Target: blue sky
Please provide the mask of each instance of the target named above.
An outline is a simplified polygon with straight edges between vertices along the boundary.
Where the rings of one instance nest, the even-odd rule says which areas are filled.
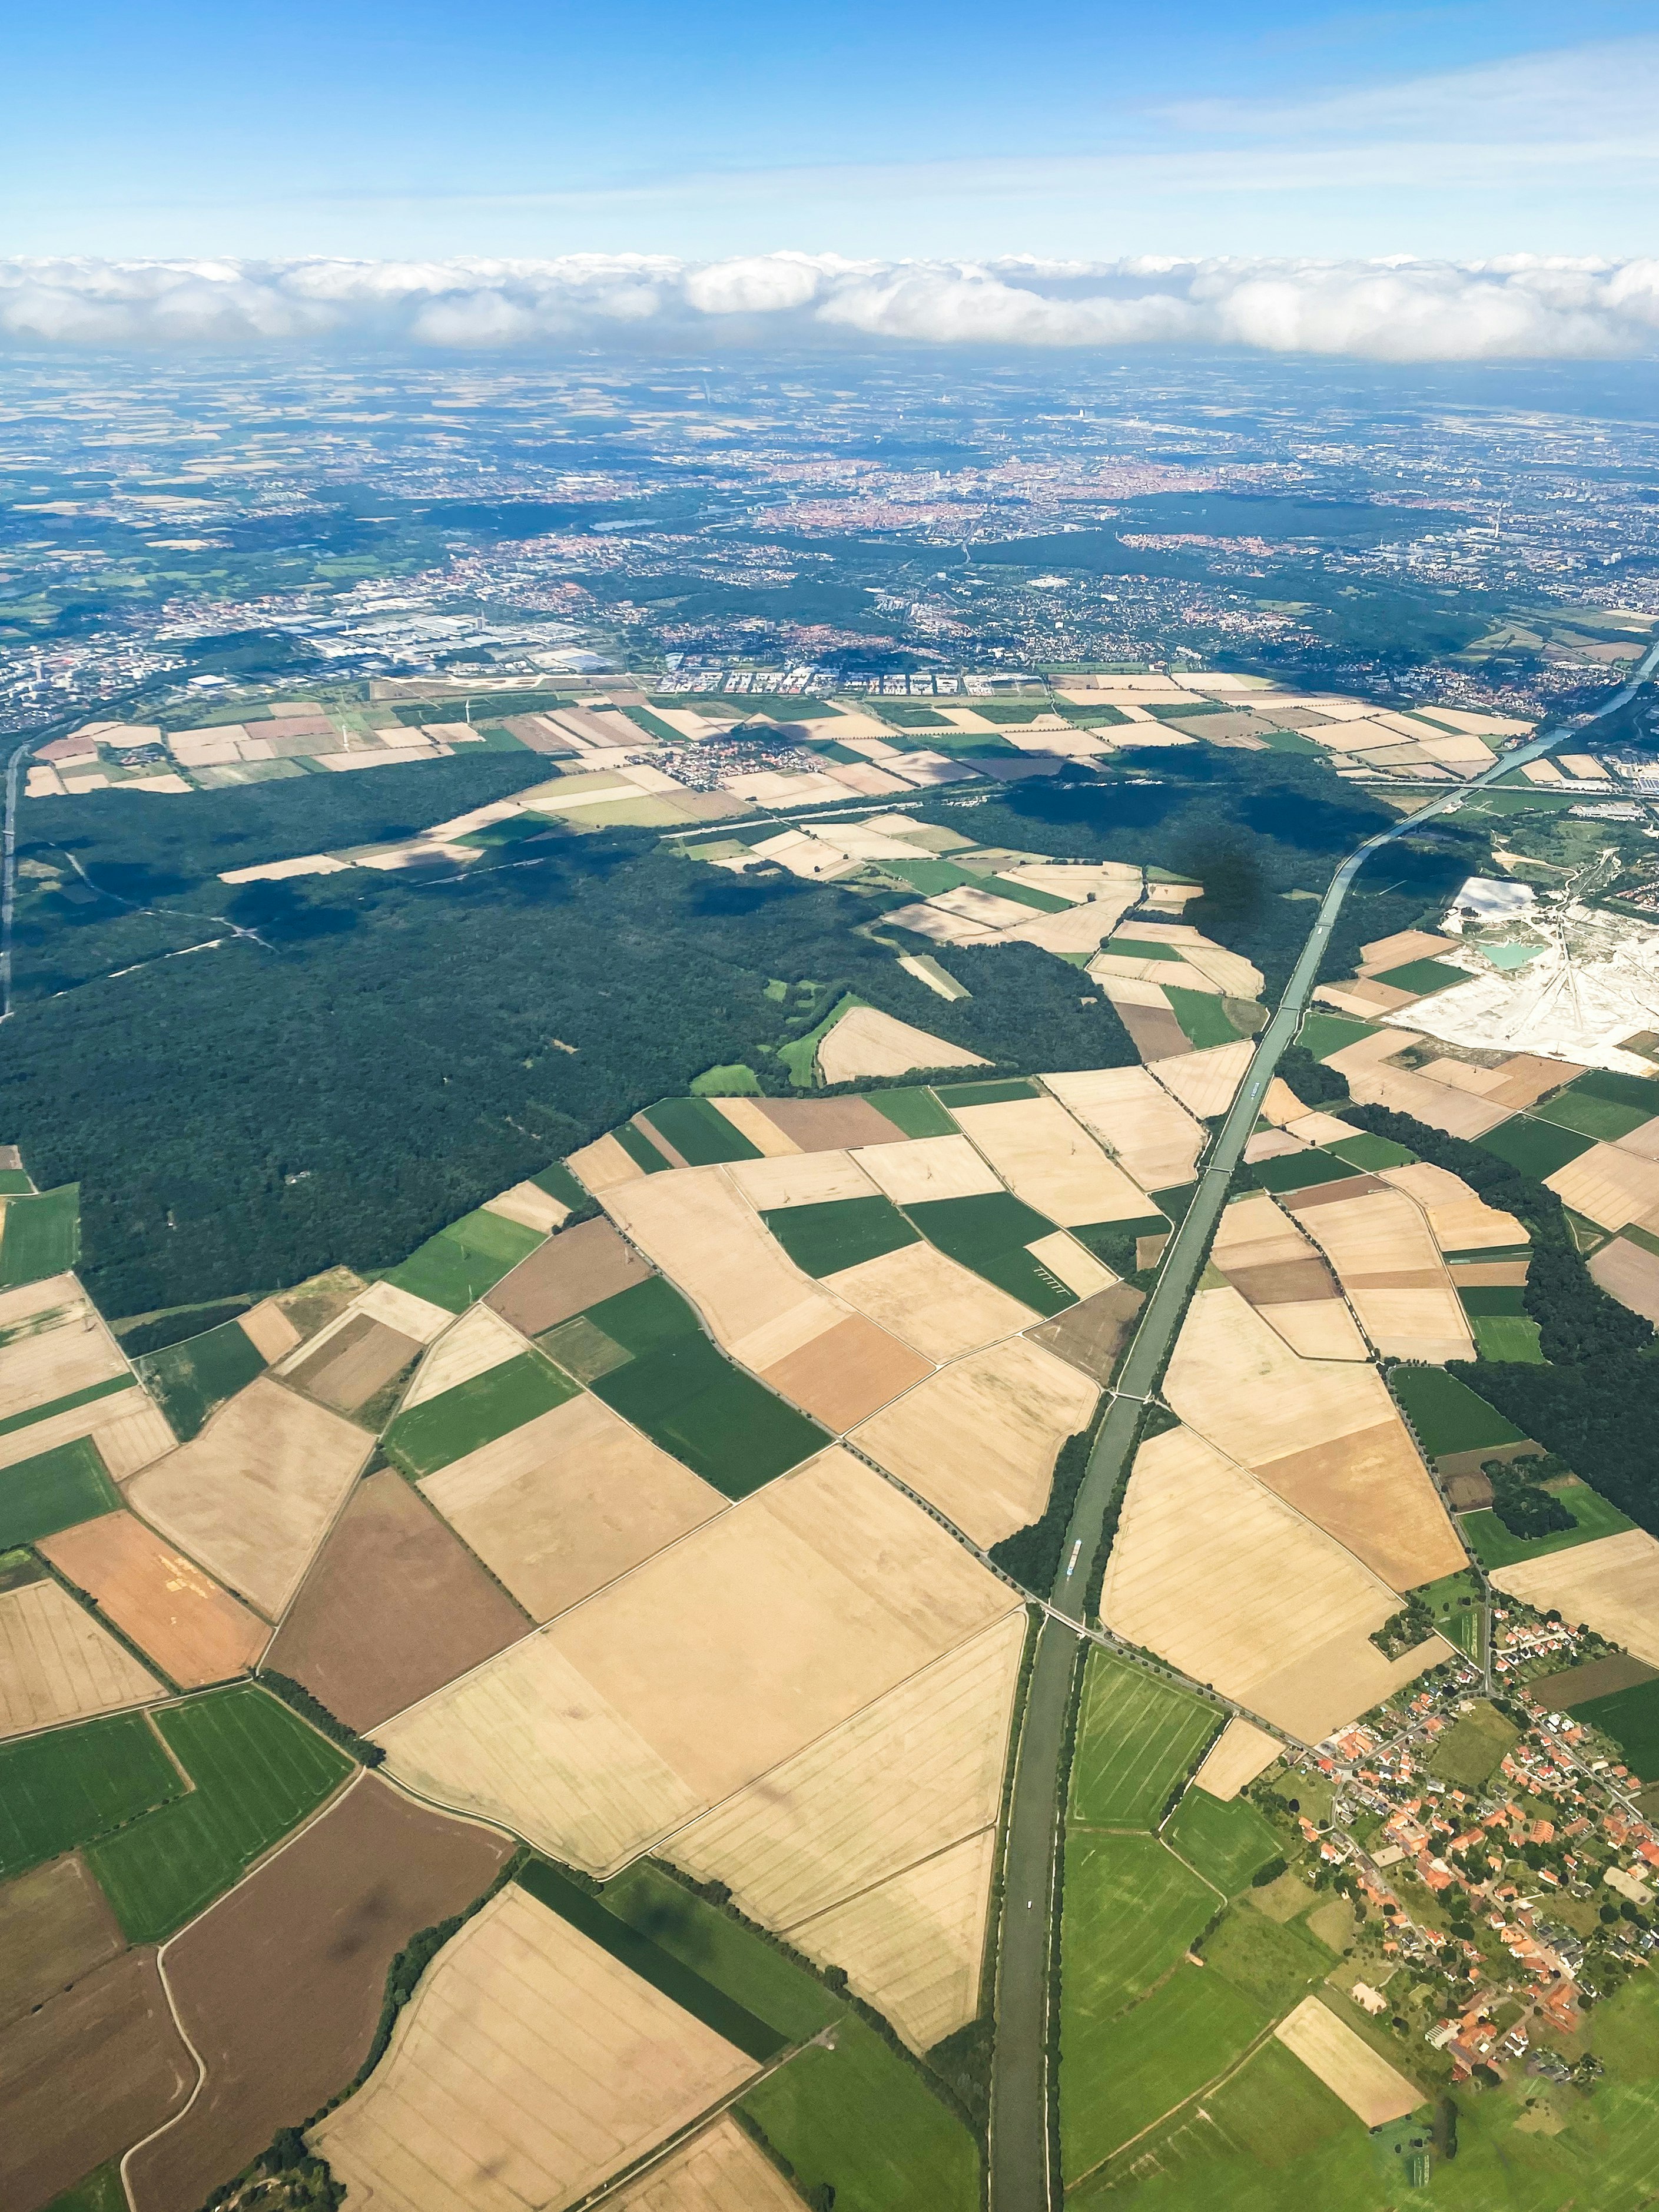
[[[703,258],[787,248],[862,256],[1384,255],[1634,254],[1656,248],[1659,33],[1651,1],[1584,0],[1571,12],[1522,0],[1357,9],[1301,0],[1166,0],[1163,6],[963,0],[833,0],[811,9],[742,0],[614,0],[582,9],[514,0],[291,0],[280,9],[81,0],[76,7],[13,11],[5,47],[7,128],[0,149],[0,254],[408,256],[644,252]]]

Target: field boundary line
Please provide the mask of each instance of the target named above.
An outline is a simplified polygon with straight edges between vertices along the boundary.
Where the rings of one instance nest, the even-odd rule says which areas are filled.
[[[945,1856],[966,1843],[993,1832],[997,1823],[985,1822],[899,1868],[832,1900],[787,1927],[779,1929],[776,1933],[792,1940],[796,1933],[829,1914],[872,1893],[876,1890]]]
[[[1066,2194],[1100,2172],[1127,2149],[1162,2126],[1194,2100],[1211,2094],[1238,2074],[1273,2035],[1285,2014],[1267,2022],[1236,2060],[1169,2108],[1066,2185]]]

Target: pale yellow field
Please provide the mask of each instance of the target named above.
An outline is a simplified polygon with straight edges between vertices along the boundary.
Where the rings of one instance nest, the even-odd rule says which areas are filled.
[[[915,1069],[988,1065],[982,1057],[869,1006],[851,1008],[818,1044],[816,1064],[826,1085],[866,1079],[897,1076]]]
[[[1353,2112],[1367,2128],[1376,2128],[1402,2118],[1425,2101],[1425,2095],[1316,1996],[1310,1994],[1274,2031],[1275,2036]]]
[[[1141,870],[1129,863],[1047,860],[1017,864],[1005,872],[1012,879],[1074,902],[1127,896],[1133,900],[1139,897],[1141,884]]]
[[[1379,1104],[1414,1117],[1453,1135],[1474,1140],[1509,1116],[1510,1109],[1448,1085],[1387,1064],[1395,1055],[1422,1038],[1406,1030],[1385,1029],[1330,1055],[1328,1063],[1347,1079],[1352,1097],[1357,1103]]]
[[[1270,1082],[1264,1097],[1261,1109],[1262,1117],[1274,1125],[1282,1127],[1298,1119],[1306,1110],[1301,1100],[1281,1078],[1274,1076]]]
[[[1046,1075],[1040,1079],[1088,1129],[1105,1143],[1144,1190],[1167,1188],[1189,1181],[1208,1133],[1143,1067],[1123,1067]]]
[[[1255,1000],[1264,986],[1263,974],[1244,957],[1201,939],[1185,948],[1184,958],[1218,986],[1223,993],[1246,1000]]]
[[[1036,913],[1024,908],[1024,918],[996,930],[993,942],[1030,942],[1060,957],[1091,952],[1114,931],[1122,914],[1135,902],[1133,890],[1124,890],[1057,912]]]
[[[1659,1543],[1645,1531],[1634,1528],[1541,1558],[1492,1571],[1493,1583],[1539,1610],[1558,1609],[1570,1624],[1584,1623],[1651,1665],[1659,1665]]]
[[[1144,1192],[1055,1098],[1041,1097],[959,1108],[955,1118],[1014,1195],[1062,1226],[1144,1218],[1156,1211]]]
[[[1223,1802],[1236,1799],[1242,1789],[1267,1770],[1284,1752],[1280,1740],[1249,1723],[1236,1717],[1230,1720],[1194,1776],[1192,1784]]]
[[[310,2141],[345,2186],[348,2203],[385,2212],[518,2212],[570,2203],[720,2101],[757,2070],[755,2063],[514,1884],[507,1885],[446,1945],[400,2017],[387,2053],[365,2087],[313,2129]]]
[[[1034,1311],[924,1242],[895,1250],[825,1279],[825,1284],[836,1295],[936,1363],[949,1360],[1024,1328],[1040,1318]]]
[[[1455,949],[1461,940],[1412,928],[1362,945],[1361,973],[1393,969],[1416,960]]]
[[[400,1405],[400,1411],[423,1403],[526,1352],[526,1340],[490,1308],[481,1304],[471,1307],[433,1343],[416,1370]]]
[[[264,1299],[239,1317],[239,1324],[268,1364],[275,1364],[301,1342],[301,1333],[273,1298]]]
[[[1099,1395],[1096,1386],[1078,1370],[1024,1336],[959,1360],[899,1398],[852,1432],[856,1446],[934,1505],[983,1549],[1041,1516],[1047,1503],[1055,1456],[1066,1437],[1085,1427]]]
[[[1368,1639],[1399,1607],[1396,1595],[1337,1543],[1187,1429],[1178,1427],[1144,1444],[1138,1450],[1103,1586],[1101,1616],[1105,1625],[1295,1735],[1316,1742],[1447,1656],[1437,1638],[1391,1665]]]
[[[645,1437],[597,1397],[585,1392],[428,1477],[417,1486],[537,1621],[546,1621],[723,1510],[727,1500]]]
[[[650,2168],[646,2174],[604,2201],[609,2212],[799,2212],[800,2197],[731,2118],[723,2115],[708,2129]]]
[[[759,1492],[380,1731],[392,1773],[440,1802],[496,1819],[557,1856],[596,1873],[610,1870],[648,1843],[748,1783],[1009,1609],[1009,1591],[918,1508],[851,1455],[833,1448]]]
[[[1612,1144],[1601,1143],[1543,1180],[1568,1206],[1607,1230],[1617,1231],[1633,1222],[1650,1227],[1659,1215],[1659,1161],[1647,1159]]]
[[[131,1481],[126,1492],[129,1504],[232,1589],[273,1620],[289,1602],[373,1443],[355,1425],[263,1376],[218,1409],[198,1436]]]
[[[1232,1043],[1153,1061],[1151,1071],[1194,1116],[1203,1119],[1224,1111],[1231,1105],[1255,1049],[1251,1041],[1241,1040]]]
[[[1401,1189],[1372,1189],[1353,1199],[1299,1206],[1292,1194],[1285,1205],[1329,1259],[1362,1326],[1379,1352],[1386,1356],[1443,1364],[1474,1358],[1474,1346],[1462,1305],[1425,1218],[1413,1199]]]
[[[709,1101],[743,1137],[748,1139],[766,1158],[782,1158],[799,1152],[799,1147],[769,1117],[751,1097],[735,1096],[714,1097]]]
[[[1487,1206],[1460,1176],[1425,1161],[1382,1171],[1383,1180],[1408,1194],[1422,1208],[1436,1243],[1443,1253],[1528,1244],[1530,1233],[1514,1214]]]
[[[483,1209],[545,1235],[553,1231],[567,1218],[572,1208],[540,1188],[534,1182],[526,1179],[485,1202]]]
[[[419,1343],[427,1343],[452,1325],[455,1317],[447,1310],[384,1280],[369,1285],[340,1316],[335,1326],[343,1326],[349,1319],[360,1315],[381,1322]],[[313,1350],[322,1341],[321,1332],[313,1343]]]
[[[165,1686],[54,1581],[47,1578],[0,1595],[0,1738],[132,1705],[167,1694]]]
[[[159,1407],[137,1388],[44,1424],[33,1425],[0,1443],[0,1466],[76,1435],[89,1434],[112,1478],[122,1480],[173,1449],[177,1441]],[[7,1450],[7,1444],[27,1448]]]
[[[860,1148],[851,1156],[895,1203],[900,1206],[992,1193],[1003,1188],[997,1176],[965,1136],[951,1135]]]
[[[1294,1118],[1285,1125],[1286,1133],[1309,1145],[1317,1146],[1328,1143],[1340,1143],[1352,1138],[1356,1132],[1352,1123],[1344,1121],[1336,1116],[1317,1109]]]
[[[1088,963],[1087,973],[1103,987],[1121,979],[1195,991],[1206,995],[1221,996],[1221,987],[1196,968],[1183,961],[1168,961],[1106,949]]]
[[[995,1822],[1027,1620],[1018,1609],[921,1671],[668,1840],[663,1854],[700,1879],[725,1881],[746,1914],[774,1929],[784,1930]]]
[[[755,1210],[763,1212],[804,1205],[879,1195],[876,1185],[846,1150],[804,1153],[795,1150],[791,1156],[732,1163],[726,1172]]]
[[[1083,1244],[1063,1231],[1057,1231],[1035,1240],[1025,1248],[1038,1262],[1057,1276],[1081,1301],[1109,1286],[1120,1279]]]
[[[942,1853],[791,1930],[790,1942],[823,1965],[842,1966],[854,1991],[884,2015],[914,2051],[921,2053],[976,2017],[996,1838],[995,1827],[987,1827]]]
[[[1659,1117],[1655,1117],[1642,1124],[1616,1141],[1619,1147],[1647,1160],[1659,1159]]]
[[[644,1170],[633,1160],[615,1136],[608,1133],[568,1156],[564,1163],[593,1195],[602,1197],[612,1188],[644,1177]]]
[[[797,1268],[719,1167],[702,1167],[657,1174],[606,1193],[605,1206],[624,1232],[696,1305],[714,1336],[739,1361],[756,1369],[769,1366],[842,1321],[842,1310]]]
[[[9,1292],[0,1303],[0,1421],[126,1372],[129,1365],[113,1337],[71,1274]]]
[[[1229,1273],[1264,1266],[1279,1266],[1315,1257],[1313,1247],[1267,1192],[1255,1190],[1225,1205],[1217,1227],[1212,1254],[1216,1265]]]
[[[1305,1360],[1367,1361],[1370,1354],[1350,1309],[1340,1298],[1309,1301],[1288,1301],[1260,1305],[1256,1310],[1297,1357]]]

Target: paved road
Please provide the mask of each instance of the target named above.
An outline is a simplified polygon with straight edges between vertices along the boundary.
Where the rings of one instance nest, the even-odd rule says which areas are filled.
[[[1206,1261],[1216,1223],[1280,1054],[1294,1037],[1346,894],[1362,866],[1383,847],[1462,804],[1469,793],[1549,749],[1565,734],[1557,727],[1494,759],[1491,769],[1366,841],[1336,870],[1277,1010],[1261,1035],[1244,1081],[1215,1142],[1185,1219],[1170,1241],[1158,1282],[1141,1314],[1079,1492],[1050,1602],[1055,1614],[1045,1622],[1030,1689],[1010,1813],[992,2089],[991,2212],[1048,2212],[1059,2197],[1059,2178],[1049,2172],[1048,1975],[1054,1863],[1062,1826],[1065,1780],[1059,1760],[1079,1640],[1064,1621],[1084,1622],[1085,1595],[1109,1505],[1133,1444],[1143,1404],[1157,1386],[1188,1299]],[[1659,665],[1656,642],[1631,679],[1590,719],[1598,720],[1625,704]]]

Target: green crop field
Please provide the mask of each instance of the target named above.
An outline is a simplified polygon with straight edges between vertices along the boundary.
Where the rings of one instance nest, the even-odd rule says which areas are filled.
[[[1173,986],[1164,986],[1165,994],[1180,1027],[1195,1049],[1202,1049],[1237,1042],[1240,1032],[1227,1014],[1221,996]]]
[[[629,1157],[647,1174],[669,1170],[672,1163],[632,1121],[619,1126],[612,1133]]]
[[[1516,1115],[1475,1140],[1480,1146],[1526,1175],[1540,1182],[1592,1147],[1593,1138],[1522,1115]]]
[[[27,1173],[22,1170],[0,1169],[0,1196],[9,1196],[33,1194],[33,1185]]]
[[[982,876],[974,879],[994,895],[1031,908],[1038,911],[1049,913],[1068,911],[1073,902],[1022,881],[998,874],[988,878]]]
[[[1370,979],[1395,989],[1424,996],[1471,981],[1471,972],[1431,958],[1421,958],[1381,973]]]
[[[1042,1095],[1036,1085],[1019,1078],[1003,1080],[969,1081],[937,1086],[935,1095],[946,1106],[952,1109],[1031,1100]]]
[[[76,1268],[80,1260],[79,1184],[67,1184],[40,1194],[9,1197],[0,1210],[0,1286],[21,1285]]]
[[[39,1424],[59,1413],[70,1412],[88,1403],[137,1387],[136,1376],[125,1370],[118,1374],[0,1420],[0,1436],[9,1435]]]
[[[1540,1324],[1526,1316],[1488,1316],[1472,1317],[1472,1332],[1480,1358],[1494,1362],[1543,1364]]]
[[[1255,1908],[1247,1896],[1203,1942],[1202,1952],[1209,1971],[1224,1979],[1272,2018],[1285,2014],[1323,1980],[1337,1963],[1336,1954],[1296,1922],[1279,1923]]]
[[[885,1196],[819,1202],[769,1212],[763,1217],[769,1229],[799,1267],[817,1279],[921,1240],[919,1234]]]
[[[1659,1781],[1659,1682],[1649,1681],[1570,1708],[1574,1717],[1611,1737],[1623,1750],[1626,1762],[1645,1783]]]
[[[127,2197],[120,2179],[118,2161],[112,2160],[83,2179],[80,2183],[57,2197],[43,2208],[43,2212],[127,2212]]]
[[[1418,1588],[1412,1595],[1431,1613],[1437,1630],[1478,1662],[1483,1617],[1480,1585],[1472,1570],[1464,1570]]]
[[[913,860],[884,859],[880,865],[882,872],[899,878],[923,897],[933,897],[965,884],[977,885],[980,879],[946,860],[919,855]]]
[[[1403,1364],[1390,1369],[1388,1378],[1392,1393],[1407,1416],[1425,1454],[1431,1458],[1490,1447],[1494,1448],[1525,1441],[1522,1432],[1474,1392],[1438,1367]]]
[[[1275,1156],[1256,1162],[1249,1172],[1256,1188],[1274,1192],[1289,1192],[1352,1178],[1358,1171],[1352,1164],[1317,1149]]]
[[[27,1543],[119,1508],[121,1500],[92,1441],[83,1437],[0,1469],[0,1551]]]
[[[1369,1173],[1411,1164],[1419,1157],[1407,1146],[1368,1132],[1358,1132],[1352,1137],[1327,1145],[1323,1149],[1357,1170]]]
[[[574,1210],[588,1203],[588,1194],[574,1175],[561,1163],[556,1162],[530,1179],[538,1188]]]
[[[1559,1486],[1556,1493],[1575,1520],[1576,1528],[1531,1540],[1514,1536],[1492,1510],[1480,1510],[1463,1516],[1460,1526],[1482,1566],[1490,1571],[1631,1529],[1635,1524],[1587,1484],[1577,1482]]]
[[[544,1233],[481,1209],[436,1233],[385,1278],[397,1286],[456,1314],[481,1297],[532,1250],[545,1241]]]
[[[259,1688],[247,1686],[212,1692],[159,1712],[156,1723],[196,1787],[92,1848],[87,1855],[131,1942],[159,1942],[221,1893],[250,1863],[319,1804],[349,1771],[351,1762],[280,1702]]]
[[[433,1473],[567,1401],[576,1393],[571,1382],[539,1352],[527,1351],[397,1415],[385,1431],[381,1447],[403,1472],[416,1479]]]
[[[1054,1224],[1006,1191],[975,1196],[927,1201],[905,1209],[911,1221],[936,1248],[1044,1316],[1052,1316],[1077,1303],[1076,1293],[1024,1249],[1032,1242],[1054,1232]]]
[[[1257,1869],[1281,1854],[1279,1838],[1255,1807],[1243,1796],[1222,1802],[1200,1788],[1189,1788],[1161,1833],[1169,1846],[1226,1895],[1231,1897],[1245,1887]]]
[[[701,1097],[668,1099],[650,1109],[645,1117],[651,1127],[692,1166],[761,1158],[759,1148],[741,1134],[719,1109]]]
[[[0,1747],[0,1879],[69,1850],[94,1842],[184,1794],[185,1784],[147,1720],[140,1715],[122,1715],[83,1723]]]
[[[135,1364],[182,1442],[198,1435],[211,1412],[264,1371],[266,1363],[240,1322],[233,1319],[203,1334],[139,1358]]]
[[[1612,1070],[1591,1068],[1573,1079],[1571,1091],[1579,1097],[1595,1097],[1635,1109],[1646,1120],[1659,1113],[1659,1081],[1650,1076],[1634,1075]]]
[[[908,1138],[924,1138],[956,1133],[957,1124],[930,1089],[924,1087],[902,1087],[868,1093],[868,1101]]]
[[[844,2002],[776,1948],[646,1861],[638,1861],[603,1887],[602,1896],[606,1908],[794,2043],[807,2041],[845,2011]]]
[[[692,1079],[690,1088],[693,1097],[710,1098],[761,1095],[760,1080],[754,1069],[745,1063],[728,1063],[712,1067]]]
[[[1088,1660],[1073,1757],[1068,1812],[1072,1820],[1097,1826],[1152,1828],[1161,1820],[1166,1808],[1222,1725],[1222,1716],[1206,1704],[1140,1668],[1097,1649]]]
[[[1153,940],[1139,939],[1130,935],[1113,936],[1105,950],[1113,956],[1179,964],[1183,956],[1176,946]]]
[[[1317,1012],[1305,1014],[1298,1030],[1297,1041],[1316,1059],[1323,1060],[1346,1047],[1378,1032],[1380,1025]]]
[[[1065,1844],[1063,1986],[1066,2016],[1085,2022],[1109,2020],[1152,1987],[1176,1962],[1221,1906],[1216,1891],[1152,1836],[1072,1829]]]
[[[1458,1719],[1436,1745],[1428,1762],[1431,1772],[1468,1790],[1478,1790],[1485,1787],[1518,1736],[1518,1730],[1491,1705],[1481,1699]]]
[[[1613,1141],[1638,1127],[1659,1109],[1659,1100],[1646,1109],[1583,1092],[1575,1085],[1547,1103],[1530,1109],[1533,1118],[1601,1140]]]
[[[1062,1986],[1060,2081],[1061,2164],[1068,2182],[1099,2166],[1116,2149],[1234,2064],[1267,2025],[1267,2017],[1247,1997],[1207,1971],[1182,1963],[1164,1984],[1134,2008],[1110,2020],[1082,2020],[1073,2015]]]

